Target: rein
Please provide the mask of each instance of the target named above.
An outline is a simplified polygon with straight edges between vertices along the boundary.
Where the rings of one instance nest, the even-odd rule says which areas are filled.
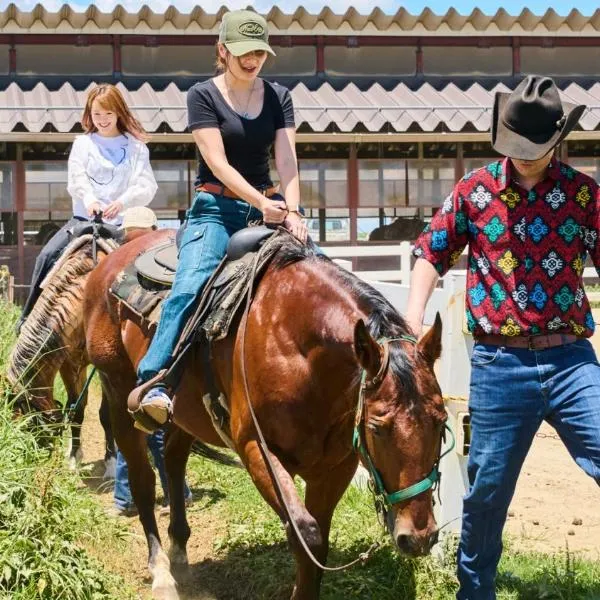
[[[360,562],[365,562],[373,551],[380,545],[376,542],[365,552],[360,554],[358,558],[342,566],[332,567],[325,566],[316,558],[306,542],[293,515],[278,476],[252,404],[247,378],[245,360],[245,341],[248,317],[253,298],[252,294],[254,286],[258,261],[256,256],[253,261],[246,303],[242,317],[240,334],[241,372],[248,409],[258,436],[259,446],[277,495],[288,522],[309,559],[318,567],[324,571],[339,571],[344,570]],[[415,496],[431,488],[439,479],[438,461],[454,447],[454,436],[452,436],[452,446],[438,458],[430,474],[423,480],[409,487],[392,494],[387,494],[380,475],[374,465],[363,442],[360,427],[364,420],[364,399],[366,390],[378,387],[385,375],[389,362],[389,342],[402,339],[416,344],[416,338],[409,336],[403,336],[399,338],[389,339],[385,338],[380,342],[383,348],[383,358],[382,365],[378,373],[371,381],[367,382],[366,370],[363,370],[354,430],[353,447],[362,455],[369,467],[369,471],[375,486],[376,494],[386,502],[394,504]]]

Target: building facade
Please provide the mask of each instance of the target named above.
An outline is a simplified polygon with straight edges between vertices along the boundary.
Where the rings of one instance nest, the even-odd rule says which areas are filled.
[[[494,158],[488,136],[494,91],[513,89],[526,73],[548,74],[555,78],[566,100],[588,105],[580,124],[558,151],[575,166],[598,178],[600,174],[600,19],[573,12],[562,18],[550,9],[542,16],[525,11],[513,17],[505,12],[437,15],[426,9],[418,16],[401,11],[389,16],[376,9],[368,16],[352,10],[339,16],[326,9],[313,15],[300,8],[290,15],[273,8],[266,16],[277,58],[266,63],[265,78],[290,87],[295,103],[302,201],[307,213],[310,235],[322,245],[361,244],[413,239],[460,176]],[[185,94],[192,84],[213,75],[218,27],[223,11],[209,15],[197,7],[191,14],[181,14],[173,7],[158,15],[146,7],[133,14],[119,7],[109,14],[92,7],[82,14],[66,7],[57,12],[47,12],[39,5],[31,12],[21,12],[13,4],[0,14],[0,264],[8,264],[20,284],[27,282],[38,248],[70,217],[71,201],[66,191],[67,159],[73,137],[81,132],[80,119],[88,88],[98,82],[118,83],[132,109],[151,135],[150,152],[159,191],[152,205],[164,225],[178,224],[192,200],[196,166],[196,151],[186,128]]]

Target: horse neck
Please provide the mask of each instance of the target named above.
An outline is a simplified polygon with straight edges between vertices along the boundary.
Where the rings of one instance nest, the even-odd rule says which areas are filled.
[[[82,324],[83,320],[82,307],[83,290],[87,276],[93,267],[93,263],[85,248],[74,254],[52,278],[44,289],[24,324],[18,339],[10,355],[7,373],[9,381],[14,385],[19,384],[26,389],[51,387],[55,376],[71,348],[79,348],[83,342]]]

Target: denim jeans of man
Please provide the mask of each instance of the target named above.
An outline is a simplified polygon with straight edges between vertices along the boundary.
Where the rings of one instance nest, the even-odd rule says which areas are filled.
[[[199,191],[187,216],[187,221],[181,238],[179,250],[179,261],[171,293],[162,305],[160,322],[148,351],[138,366],[138,377],[140,381],[147,381],[170,363],[174,348],[204,286],[224,256],[230,237],[236,232],[246,227],[250,221],[256,221],[262,219],[262,213],[247,203],[242,201]]]
[[[115,507],[120,510],[126,510],[131,509],[135,506],[130,489],[127,464],[121,452],[117,450],[117,457],[115,481],[114,493],[113,497]],[[154,464],[158,472],[164,498],[164,505],[168,504],[169,498],[168,484],[165,467],[164,456],[164,429],[159,429],[155,432],[147,436],[147,440],[148,448],[152,456]],[[186,482],[185,484],[185,499],[191,498],[191,492]]]
[[[469,404],[471,419],[471,440],[468,463],[470,489],[464,500],[462,532],[458,550],[459,600],[492,600],[496,598],[495,583],[497,567],[502,551],[502,531],[520,471],[538,428],[544,420],[553,426],[576,463],[600,485],[600,366],[589,341],[581,340],[574,343],[540,351],[475,344],[471,360],[472,367]]]

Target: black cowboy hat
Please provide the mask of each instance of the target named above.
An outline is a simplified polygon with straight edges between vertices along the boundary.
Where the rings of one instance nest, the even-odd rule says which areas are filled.
[[[492,145],[497,152],[508,157],[525,160],[536,160],[542,157],[561,142],[577,123],[586,107],[561,101],[557,87],[551,78],[533,75],[528,75],[515,89],[512,93],[497,92],[495,97],[492,120]]]

